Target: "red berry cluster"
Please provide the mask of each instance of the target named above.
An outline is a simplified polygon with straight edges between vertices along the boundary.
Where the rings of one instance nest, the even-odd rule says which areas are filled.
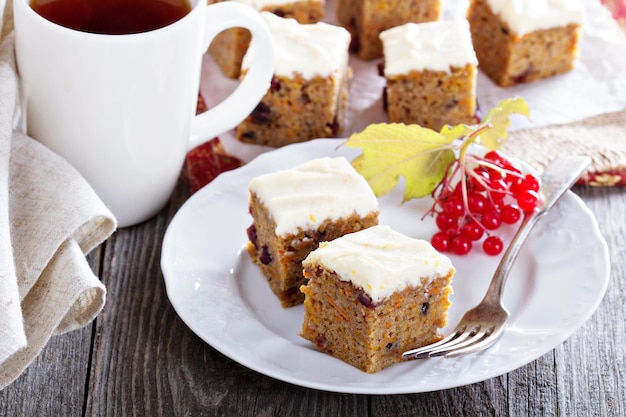
[[[471,164],[465,160],[455,160],[444,178],[433,193],[435,201],[429,213],[433,215],[439,231],[432,236],[431,243],[439,251],[464,255],[470,252],[474,243],[484,238],[482,245],[483,251],[489,255],[499,255],[503,249],[503,243],[500,237],[492,233],[505,224],[516,224],[520,219],[523,212],[532,212],[540,202],[539,190],[541,182],[534,175],[523,173],[521,169],[497,151],[490,151],[481,158],[472,155]],[[452,184],[452,179],[461,176],[456,184]]]

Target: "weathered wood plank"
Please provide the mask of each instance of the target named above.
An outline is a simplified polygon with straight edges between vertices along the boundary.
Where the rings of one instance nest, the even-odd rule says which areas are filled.
[[[373,396],[371,416],[404,416],[408,417],[419,416],[453,416],[457,417],[474,416],[500,416],[507,415],[507,402],[506,381],[505,377],[497,377],[478,383],[446,390],[425,393],[405,395]]]
[[[86,383],[89,371],[89,359],[92,325],[85,328],[63,335],[53,337],[40,355],[22,375],[11,385],[0,392],[0,416],[60,416],[77,417],[83,415],[83,403],[85,395]]]
[[[509,373],[507,376],[507,393],[509,400],[509,404],[508,415],[524,417],[535,416],[541,417],[557,415],[557,377],[554,358],[554,353],[550,352],[527,365]]]

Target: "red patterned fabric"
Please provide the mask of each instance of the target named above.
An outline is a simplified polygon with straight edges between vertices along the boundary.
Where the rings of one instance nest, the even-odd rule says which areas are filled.
[[[604,186],[608,187],[613,186],[626,186],[626,171],[612,170],[613,171],[599,172],[588,172],[580,179],[579,183],[594,186]]]
[[[208,142],[195,148],[188,152],[184,168],[184,173],[188,181],[190,193],[194,193],[211,181],[221,173],[237,168],[243,164],[237,159],[227,154],[223,148],[218,138],[214,138]],[[196,112],[199,114],[207,110],[205,102],[201,95],[199,95]]]
[[[620,25],[626,32],[626,0],[602,0],[602,2],[611,12],[616,20]]]
[[[208,142],[191,150],[188,154],[185,166],[185,171],[188,181],[190,193],[194,193],[214,179],[221,173],[240,167],[242,163],[237,159],[227,154],[224,150],[218,138],[214,138]]]

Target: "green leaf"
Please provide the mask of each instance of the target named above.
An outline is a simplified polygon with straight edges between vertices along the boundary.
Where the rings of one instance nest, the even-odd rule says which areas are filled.
[[[507,130],[510,126],[509,115],[517,113],[529,117],[530,111],[527,103],[521,97],[510,99],[501,100],[496,107],[492,108],[482,122],[480,126],[490,125],[490,128],[483,130],[479,136],[478,142],[487,148],[495,150],[500,148],[504,143],[508,136]]]
[[[470,125],[460,124],[455,126],[445,125],[442,127],[440,132],[442,136],[446,137],[450,142],[452,142],[457,139],[463,138],[473,133],[477,130],[477,125]]]
[[[352,163],[356,170],[365,178],[376,195],[381,196],[391,191],[396,185],[401,176],[405,178],[404,201],[429,195],[444,176],[450,163],[455,160],[455,154],[449,145],[453,140],[435,131],[415,125],[393,124],[380,123],[371,125],[361,132],[354,134],[345,142],[345,146],[362,149],[362,154],[355,158]]]

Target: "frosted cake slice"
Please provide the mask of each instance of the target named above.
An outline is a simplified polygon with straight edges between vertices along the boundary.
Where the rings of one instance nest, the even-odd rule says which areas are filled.
[[[270,88],[254,110],[236,129],[236,137],[242,142],[277,147],[318,138],[336,137],[343,127],[348,97],[348,82],[352,73],[348,64],[350,35],[344,28],[321,22],[314,24],[301,24],[293,19],[285,19],[266,12],[261,13],[268,26],[276,49],[274,73]],[[247,71],[255,53],[253,40],[243,62],[243,74]]]
[[[451,283],[455,270],[448,258],[435,250],[428,241],[413,239],[386,226],[375,226],[322,244],[303,261],[304,274],[309,282],[300,289],[305,294],[303,322],[301,336],[315,344],[322,351],[328,353],[368,373],[373,373],[402,360],[402,352],[437,341],[443,337],[437,331],[447,325],[447,312],[450,305],[449,296],[452,291]]]
[[[547,77],[572,70],[578,54],[578,46],[585,17],[584,8],[580,0],[536,0],[528,1],[506,0],[472,0],[466,17],[470,23],[473,41],[480,67],[498,86],[507,87]]]
[[[358,174],[344,157],[315,159],[294,168],[258,176],[249,183],[249,207],[253,222],[247,231],[249,240],[246,248],[254,263],[258,265],[284,308],[301,303],[305,297],[299,289],[304,282],[302,271],[302,262],[311,251],[317,248],[320,242],[329,241],[344,235],[370,227],[378,223],[378,201],[364,178]]]
[[[421,23],[409,23],[385,31],[380,35],[384,50],[384,75],[386,82],[384,93],[384,101],[390,122],[396,123],[415,124],[439,131],[444,125],[469,124],[476,124],[476,95],[477,59],[473,48],[469,26],[466,20],[452,20]]]

